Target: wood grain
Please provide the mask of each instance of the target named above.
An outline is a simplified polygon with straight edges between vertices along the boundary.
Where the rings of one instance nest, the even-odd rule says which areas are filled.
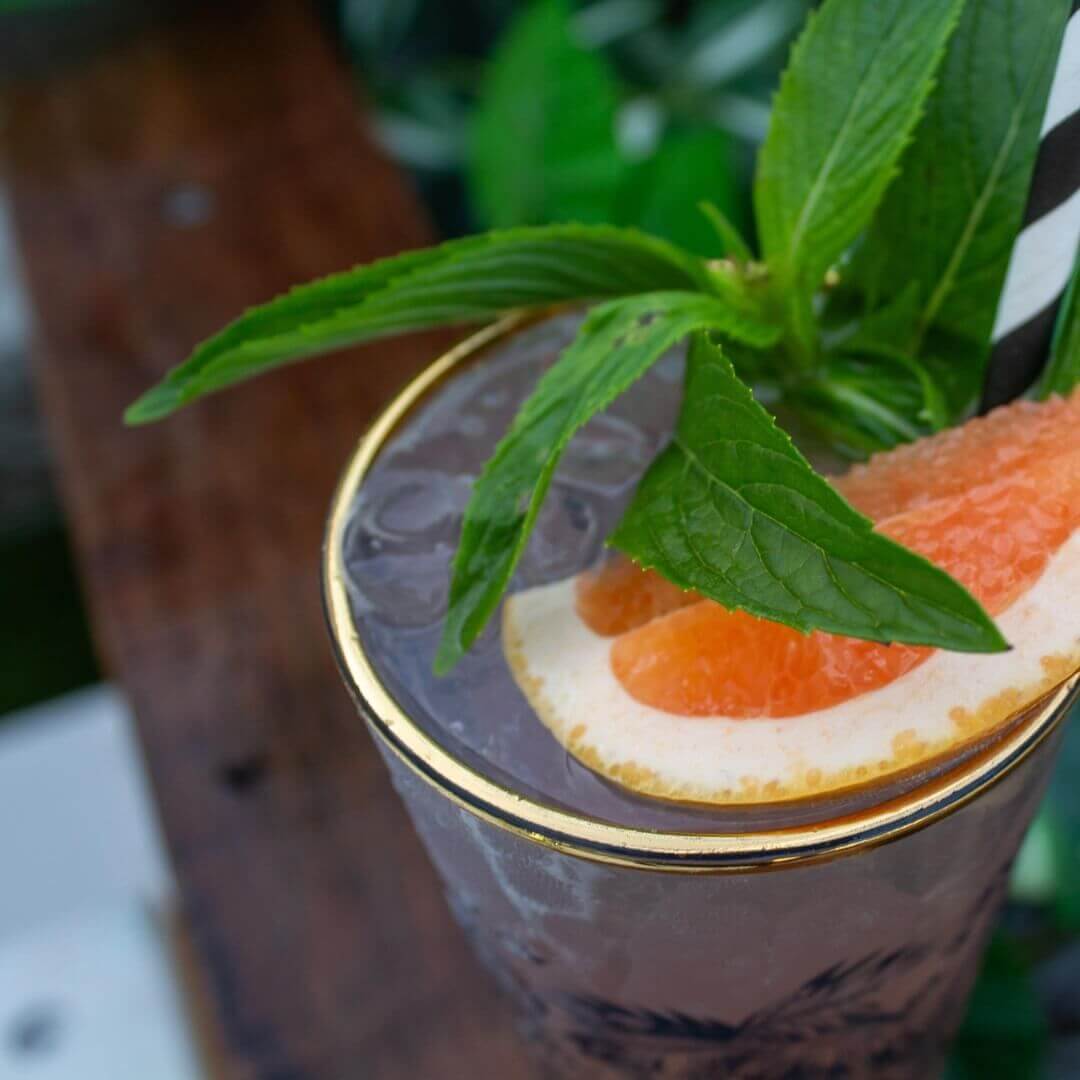
[[[431,235],[413,196],[364,131],[350,85],[304,6],[278,0],[256,6],[220,5],[99,55],[90,64],[4,89],[3,153],[12,212],[36,318],[38,382],[102,658],[133,703],[194,940],[234,1075],[270,1080],[519,1076],[525,1073],[503,1004],[474,964],[443,903],[439,887],[332,666],[318,598],[318,550],[332,483],[366,420],[395,387],[447,342],[429,337],[374,346],[294,369],[220,396],[159,426],[131,431],[120,426],[121,408],[202,338],[248,306],[308,277],[427,242]]]

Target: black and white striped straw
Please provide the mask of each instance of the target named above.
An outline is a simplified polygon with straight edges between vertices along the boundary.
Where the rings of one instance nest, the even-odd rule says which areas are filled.
[[[992,332],[992,347],[985,378],[980,412],[1017,398],[1033,384],[1047,362],[1054,325],[1072,271],[1080,239],[1080,0],[1074,0],[1065,31],[1042,125],[1038,152],[1022,229],[1014,245]]]

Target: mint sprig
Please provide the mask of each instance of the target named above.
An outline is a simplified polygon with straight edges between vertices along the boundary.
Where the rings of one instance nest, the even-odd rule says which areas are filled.
[[[754,193],[755,212],[765,259],[775,280],[774,294],[785,321],[796,357],[808,365],[815,357],[818,335],[811,302],[827,272],[867,224],[896,171],[896,163],[918,119],[963,0],[832,0],[813,15],[796,45],[776,98],[768,136],[759,157]]]
[[[901,162],[901,173],[884,198],[847,274],[848,286],[858,290],[870,312],[894,300],[901,291],[917,287],[920,297],[901,344],[908,356],[934,365],[949,365],[951,379],[958,379],[951,411],[954,419],[973,400],[980,386],[997,304],[1013,244],[1023,216],[1046,102],[1070,0],[967,0],[923,117]],[[941,335],[954,339],[943,347]]]
[[[662,567],[664,575],[682,588],[700,591],[728,607],[787,624],[805,632],[822,630],[880,640],[938,645],[957,650],[994,651],[1008,647],[976,601],[945,572],[873,530],[873,523],[853,509],[826,480],[819,476],[737,376],[720,349],[703,333],[696,335],[689,351],[684,403],[672,441],[647,472],[630,507],[610,541],[644,567]]]
[[[752,346],[767,347],[779,338],[776,329],[736,311],[720,299],[692,292],[668,292],[610,301],[591,310],[574,341],[537,385],[477,481],[465,515],[460,542],[454,562],[448,612],[435,666],[442,673],[454,665],[477,637],[495,609],[524,548],[559,461],[572,435],[640,377],[657,359],[692,332],[705,327],[720,327],[728,336]]]
[[[159,419],[189,402],[281,364],[381,337],[438,326],[484,322],[510,310],[666,289],[711,289],[710,278],[703,261],[660,239],[632,230],[603,226],[557,225],[492,232],[389,258],[309,283],[250,311],[197,348],[191,357],[127,410],[126,422],[141,423]]]
[[[943,359],[977,354],[948,348],[953,300],[989,320],[997,297],[989,287],[968,288],[968,249],[958,258],[944,235],[1013,228],[1013,189],[972,218],[971,199],[951,198],[948,223],[917,211],[921,164],[967,106],[952,74],[933,90],[943,55],[968,57],[982,21],[971,13],[1001,0],[825,0],[793,50],[755,179],[754,204],[763,253],[760,257],[717,210],[704,206],[699,244],[719,257],[711,261],[643,233],[608,226],[567,224],[495,232],[388,259],[304,286],[243,316],[207,342],[128,411],[131,423],[155,419],[209,392],[283,363],[388,334],[440,325],[487,321],[501,313],[565,302],[602,301],[528,399],[474,486],[453,567],[448,613],[435,667],[447,671],[484,629],[509,582],[568,441],[674,344],[693,335],[682,415],[673,442],[647,473],[612,542],[677,583],[718,601],[798,628],[963,650],[992,651],[1005,647],[999,631],[971,596],[944,572],[880,535],[799,454],[738,377],[760,381],[815,424],[839,448],[860,455],[936,430],[956,415],[957,388],[969,378]],[[552,110],[541,108],[539,137],[581,150],[582,173],[571,180],[587,203],[592,178],[589,140],[609,121],[610,100],[582,112],[590,138],[546,128]],[[1020,132],[1002,144],[1009,176],[1030,168],[1029,118],[1046,78],[1025,72],[1023,100],[1011,113]],[[554,19],[567,17],[562,0],[550,0],[526,23],[532,51],[543,36],[569,47]],[[478,149],[513,156],[511,120],[481,120]],[[921,271],[929,264],[958,267],[930,325],[925,312],[941,281]],[[1043,65],[1043,47],[1016,46],[1010,54]],[[1058,355],[1072,355],[1072,323],[1062,332]],[[574,109],[561,103],[555,111],[560,124],[574,125]],[[948,45],[962,8],[967,39]],[[969,151],[953,146],[937,163],[947,173],[951,158]],[[889,187],[909,160],[917,176]],[[922,244],[933,251],[922,263],[909,253]],[[933,91],[933,115],[918,123]],[[1045,11],[1065,0],[1033,0]],[[994,58],[982,57],[980,86]],[[997,118],[979,134],[999,135]],[[534,103],[515,97],[523,117]],[[960,193],[963,177],[944,181]]]

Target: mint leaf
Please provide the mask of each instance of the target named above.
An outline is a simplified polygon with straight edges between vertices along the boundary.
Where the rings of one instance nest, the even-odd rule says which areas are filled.
[[[813,356],[816,329],[811,300],[828,269],[864,229],[896,171],[896,163],[916,123],[961,5],[959,0],[830,0],[811,17],[795,46],[775,100],[769,134],[759,157],[754,192],[755,211],[765,259],[775,277],[775,294],[784,309],[795,346],[803,356]]]
[[[809,632],[816,629],[884,642],[898,641],[965,651],[996,651],[1007,647],[996,627],[979,605],[956,581],[921,557],[873,531],[872,523],[853,509],[825,479],[817,475],[733,371],[729,362],[705,334],[698,334],[690,349],[683,409],[672,442],[648,470],[631,505],[610,542],[646,567],[653,567],[681,588],[694,589],[720,603]]]
[[[1077,282],[1080,277],[1080,261],[1074,269],[1056,321],[1049,362],[1037,386],[1037,395],[1044,399],[1052,394],[1069,395],[1080,382],[1080,287]]]
[[[826,335],[828,353],[822,366],[793,383],[790,393],[792,402],[837,448],[857,456],[877,452],[940,430],[948,423],[949,410],[945,394],[934,374],[922,363],[911,356],[908,344],[912,323],[920,308],[919,284],[913,282],[888,303]]]
[[[718,130],[706,129],[673,133],[664,139],[654,154],[629,168],[614,200],[613,219],[616,223],[637,226],[654,235],[661,236],[701,255],[717,255],[716,241],[703,226],[702,215],[696,204],[705,199],[713,199],[731,207],[736,197],[731,148],[728,138]]]
[[[453,565],[448,611],[435,663],[436,672],[445,673],[461,658],[492,615],[523,551],[559,461],[572,435],[640,377],[659,357],[689,333],[710,326],[750,345],[766,347],[776,341],[777,331],[738,312],[721,299],[690,292],[665,292],[611,301],[591,311],[575,339],[521,407],[511,427],[476,482],[464,519],[461,537]]]
[[[966,1015],[952,1048],[946,1080],[1013,1080],[1046,1076],[1044,1068],[1049,1031],[1048,1019],[1033,980],[1031,966],[1019,944],[999,929],[991,940],[983,957],[977,981],[968,1004]]]
[[[830,344],[833,349],[854,354],[867,353],[880,356],[908,357],[912,323],[917,318],[921,305],[919,285],[914,281],[909,283],[886,303],[858,317],[842,328]]]
[[[506,311],[561,302],[668,289],[712,289],[711,278],[701,261],[667,243],[634,231],[603,226],[562,225],[495,232],[385,259],[310,283],[248,312],[197,348],[191,357],[128,409],[125,418],[130,424],[156,420],[204,394],[228,386],[277,365],[384,336],[434,326],[486,321]]]
[[[624,163],[617,148],[615,126],[618,97],[616,80],[601,56],[582,49],[571,37],[569,8],[564,0],[544,0],[527,8],[500,41],[488,69],[473,122],[467,165],[468,184],[480,217],[497,227],[571,220],[607,221],[614,195],[623,174]]]
[[[723,254],[740,262],[747,263],[753,259],[753,252],[737,227],[711,200],[705,199],[698,204],[698,209],[712,227],[723,246]]]
[[[828,438],[833,447],[854,457],[863,457],[927,435],[945,426],[946,407],[943,393],[931,373],[920,363],[904,356],[883,354],[874,356],[840,353],[829,357],[823,367],[791,386],[786,400]]]
[[[900,178],[890,187],[854,262],[853,277],[870,297],[888,298],[913,281],[919,284],[922,305],[913,322],[908,345],[920,351],[931,327],[971,340],[985,355],[1011,250],[1025,206],[1046,99],[1070,0],[968,0],[913,143],[902,158]],[[977,368],[971,381],[973,391],[980,381]]]

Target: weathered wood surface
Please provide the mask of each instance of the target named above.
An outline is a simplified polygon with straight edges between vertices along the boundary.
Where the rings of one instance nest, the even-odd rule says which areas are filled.
[[[208,402],[159,426],[131,431],[120,426],[121,408],[205,335],[246,307],[310,276],[424,243],[431,237],[415,198],[363,129],[349,83],[305,6],[278,0],[249,6],[219,4],[97,55],[91,63],[4,88],[2,146],[8,194],[36,319],[38,382],[103,661],[133,702],[191,930],[232,1073],[261,1080],[355,1080],[359,1078],[521,1076],[524,1069],[501,999],[477,969],[443,904],[440,889],[332,666],[318,598],[318,555],[325,512],[337,473],[367,417],[444,342],[431,337],[377,345],[282,373]]]

